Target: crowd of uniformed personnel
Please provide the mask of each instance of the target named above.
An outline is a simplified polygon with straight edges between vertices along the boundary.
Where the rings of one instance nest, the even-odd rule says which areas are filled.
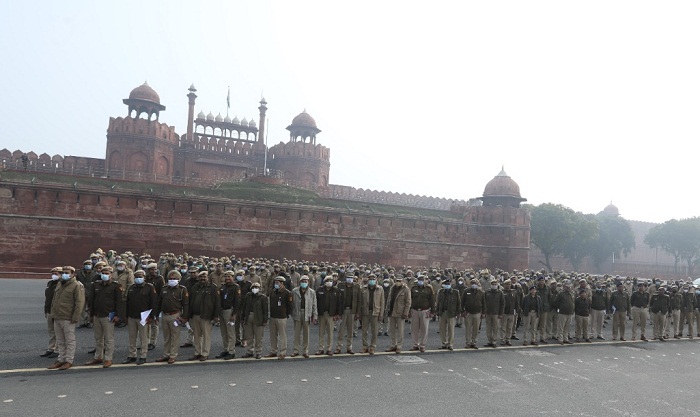
[[[210,358],[213,326],[219,328],[223,349],[215,358],[235,359],[237,345],[245,349],[244,357],[262,358],[265,327],[269,335],[269,357],[284,359],[291,350],[291,356],[309,357],[309,326],[318,325],[319,345],[314,355],[354,354],[353,337],[361,329],[362,353],[374,355],[379,335],[391,336],[388,352],[401,353],[404,345],[404,323],[410,323],[411,351],[425,352],[430,321],[439,321],[440,349],[454,350],[456,328],[464,327],[465,348],[477,349],[477,336],[484,325],[487,347],[512,346],[518,328],[523,326],[522,345],[538,345],[555,341],[564,344],[605,340],[602,330],[608,319],[612,318],[612,340],[625,341],[627,321],[632,320],[631,340],[647,341],[647,323],[651,319],[652,339],[694,337],[694,324],[700,338],[700,289],[682,281],[664,283],[659,279],[623,278],[616,276],[537,271],[463,270],[380,266],[350,263],[313,262],[225,257],[221,259],[164,253],[156,260],[147,255],[96,250],[78,271],[73,266],[53,267],[45,292],[45,308],[50,345],[42,356],[57,359],[48,369],[67,369],[73,366],[76,347],[75,326],[93,328],[95,340],[94,357],[84,365],[113,365],[116,327],[128,327],[128,356],[122,363],[144,364],[148,352],[155,349],[159,334],[162,330],[163,350],[156,362],[175,363],[181,348],[194,348],[188,360],[206,361]],[[292,349],[287,346],[287,321],[290,316],[294,324]],[[181,345],[180,334],[183,327],[188,331],[186,341]]]

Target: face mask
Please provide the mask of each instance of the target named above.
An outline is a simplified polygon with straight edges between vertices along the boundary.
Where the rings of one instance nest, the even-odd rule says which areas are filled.
[[[143,277],[136,277],[134,280],[136,285],[140,285],[144,284],[145,280]]]
[[[460,286],[464,284],[464,282],[462,281],[458,281],[458,285],[460,285]]]
[[[403,286],[403,282],[402,281],[398,281],[394,284],[398,287],[402,287]]]
[[[252,290],[251,290],[253,294],[258,294],[259,290],[259,288],[255,287],[256,288],[252,288]]]
[[[172,279],[168,280],[168,286],[173,287],[177,286],[178,284],[178,280],[175,280]]]
[[[97,259],[91,259],[92,265],[95,265],[98,261]]]
[[[343,269],[342,267],[340,270],[341,273],[345,271],[344,267]]]
[[[383,285],[386,289],[387,288],[391,285],[388,283],[383,283]]]
[[[451,289],[451,285],[449,284],[444,284],[443,287],[444,289],[449,290]]]
[[[491,285],[491,289],[494,290],[495,290],[499,287],[496,285]]]
[[[146,270],[147,268],[147,264],[142,264],[141,266],[142,270]]]
[[[181,274],[183,274],[187,273],[187,269],[180,269]]]
[[[117,266],[117,270],[121,272],[122,270],[123,272],[125,268],[123,266],[119,266],[118,268]]]
[[[469,286],[473,289],[477,289],[478,287],[478,285],[476,284],[472,284]]]
[[[422,280],[418,280],[417,283],[418,286],[422,286],[424,285],[424,281]]]
[[[274,284],[274,289],[278,290],[280,288],[279,284]]]
[[[92,265],[85,265],[84,268],[86,270],[90,270],[92,269]]]
[[[683,292],[686,293],[688,292],[688,289],[683,289]]]
[[[101,274],[101,277],[102,281],[109,281],[110,276],[107,274]]]
[[[352,279],[354,278],[346,278],[346,283],[351,284],[352,284],[354,280]]]
[[[52,274],[51,278],[54,282],[55,281],[59,279],[59,276],[56,274]]]
[[[325,284],[324,285],[329,288],[333,286],[333,283],[329,281],[330,282],[325,282]]]
[[[237,281],[241,281],[243,280],[243,276],[239,275],[237,275],[236,278]]]
[[[62,275],[62,279],[65,280],[69,280],[70,278],[70,274],[64,273]]]
[[[300,287],[304,289],[306,289],[308,287],[308,283],[304,282],[302,282],[301,284],[300,282]]]

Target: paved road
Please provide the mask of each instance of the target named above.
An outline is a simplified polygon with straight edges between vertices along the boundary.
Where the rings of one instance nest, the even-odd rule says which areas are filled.
[[[75,367],[65,372],[42,370],[50,361],[36,356],[44,350],[45,337],[41,309],[44,282],[2,279],[0,302],[0,416],[84,416],[102,414],[169,416],[252,414],[264,416],[275,415],[341,416],[388,415],[412,416],[434,414],[537,416],[542,415],[613,416],[700,415],[698,341],[599,343],[568,346],[548,346],[429,352],[425,354],[340,355],[313,359],[211,361],[207,363],[179,362],[173,365],[155,364],[114,366],[107,370],[97,367]],[[85,352],[91,345],[91,330],[80,330],[78,361],[90,359]],[[126,332],[119,331],[117,338],[117,359],[124,357]],[[431,331],[431,347],[437,347],[436,325]]]

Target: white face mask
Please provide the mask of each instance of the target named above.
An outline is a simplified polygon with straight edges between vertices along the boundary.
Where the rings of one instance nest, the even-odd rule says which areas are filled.
[[[352,279],[354,278],[346,278],[346,283],[351,284],[352,284],[354,280]]]
[[[168,286],[173,287],[177,286],[179,281],[174,279],[169,279],[168,282]]]
[[[391,285],[388,283],[383,283],[383,285],[386,289],[387,288]]]
[[[496,290],[498,287],[498,285],[491,285],[491,289]]]
[[[56,274],[52,274],[51,278],[54,282],[55,281],[59,279],[59,276]]]
[[[333,286],[333,283],[330,281],[329,281],[325,283],[325,286],[329,288]]]
[[[258,294],[259,290],[259,288],[255,287],[251,289],[252,293],[254,294]]]
[[[123,272],[125,268],[123,266],[119,266],[118,268],[117,266],[117,270],[121,272],[122,270]]]

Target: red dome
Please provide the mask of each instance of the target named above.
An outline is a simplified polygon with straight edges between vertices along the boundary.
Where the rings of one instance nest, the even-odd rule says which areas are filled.
[[[160,98],[158,94],[145,82],[142,85],[135,88],[131,91],[129,95],[129,99],[136,99],[150,101],[155,103],[160,104]]]
[[[295,117],[292,121],[291,125],[294,126],[304,126],[317,128],[317,126],[315,121],[304,109],[304,111]]]
[[[514,197],[520,199],[521,197],[519,185],[507,175],[502,168],[502,171],[487,184],[482,197]]]

